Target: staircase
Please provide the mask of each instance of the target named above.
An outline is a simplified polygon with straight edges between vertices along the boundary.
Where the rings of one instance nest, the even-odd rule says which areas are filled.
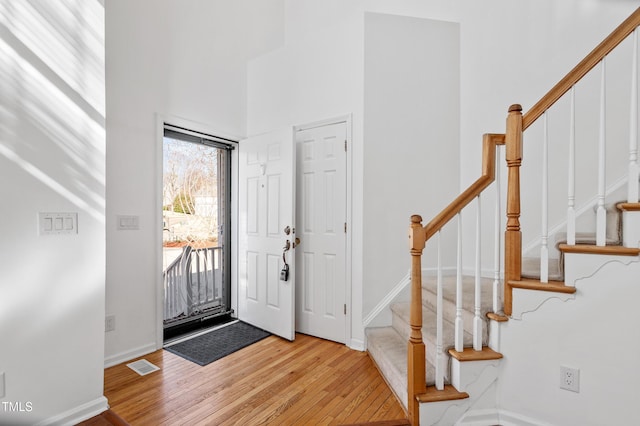
[[[412,216],[409,232],[411,261],[410,302],[393,302],[388,305],[392,320],[386,327],[366,328],[367,350],[390,386],[404,405],[411,425],[494,424],[501,420],[489,415],[465,423],[466,415],[477,408],[495,407],[501,361],[510,353],[500,353],[502,330],[511,319],[521,319],[524,312],[534,311],[553,297],[579,302],[580,294],[576,294],[576,283],[593,275],[605,265],[619,259],[621,264],[640,261],[640,221],[638,147],[638,27],[640,23],[640,7],[577,66],[524,115],[519,105],[510,106],[505,134],[486,134],[483,139],[482,176],[425,226],[420,216]],[[616,166],[626,171],[623,185],[606,186],[606,153],[609,148],[606,139],[606,92],[605,57],[630,35],[634,41],[629,129],[628,163]],[[576,122],[574,92],[576,84],[599,64],[602,70],[599,131],[597,184],[592,198],[576,207],[576,181],[581,180],[576,171]],[[555,103],[566,94],[570,97],[567,180],[561,187],[567,189],[567,216],[549,232],[549,178],[547,117]],[[534,140],[527,143],[542,143],[542,199],[531,202],[538,207],[542,207],[541,234],[523,254],[523,235],[520,225],[521,206],[528,199],[520,195],[520,170],[523,154],[523,132],[537,122],[545,123],[541,141]],[[489,214],[495,215],[494,249],[490,256],[483,247],[482,216],[488,209],[480,203],[481,195],[491,188],[495,190],[496,205]],[[457,261],[455,267],[441,264],[440,231],[455,217],[458,222]],[[471,236],[462,236],[461,218],[468,204],[475,204],[476,232]],[[437,267],[423,270],[421,257],[426,243],[437,244]],[[475,243],[475,265],[462,270],[462,239]],[[505,148],[507,194],[505,203],[501,202],[500,148],[503,144]],[[494,270],[491,274],[482,268],[482,259],[494,259]],[[622,202],[618,199],[620,190],[627,193]],[[503,207],[506,207],[506,224],[502,223]]]

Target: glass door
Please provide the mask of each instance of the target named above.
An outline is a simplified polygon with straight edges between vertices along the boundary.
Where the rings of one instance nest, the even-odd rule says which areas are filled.
[[[165,125],[163,145],[163,266],[164,306],[164,329],[181,326],[191,323],[197,323],[230,313],[230,155],[231,145],[215,137]]]

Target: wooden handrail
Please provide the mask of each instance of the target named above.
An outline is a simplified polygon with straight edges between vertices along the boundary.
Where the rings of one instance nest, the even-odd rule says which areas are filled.
[[[410,423],[414,425],[419,423],[419,396],[426,394],[426,376],[425,365],[426,349],[422,337],[422,277],[421,258],[426,241],[438,231],[495,180],[495,166],[496,146],[505,144],[506,134],[485,134],[483,138],[482,175],[439,214],[425,226],[422,226],[422,218],[418,215],[412,216],[408,235],[409,239],[410,253],[412,258],[411,267],[410,336],[408,343],[407,352],[408,378],[407,385],[408,397],[407,406]]]
[[[452,202],[429,222],[425,225],[426,241],[430,238],[437,232],[486,188],[495,180],[495,146],[505,144],[505,134],[483,134],[482,175]]]
[[[638,8],[604,40],[594,49],[575,67],[532,107],[523,117],[523,131],[536,121],[541,115],[557,101],[605,57],[640,25],[640,8]]]

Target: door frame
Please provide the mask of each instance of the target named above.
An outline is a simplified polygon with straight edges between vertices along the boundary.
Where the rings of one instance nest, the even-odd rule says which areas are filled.
[[[163,348],[164,343],[163,330],[164,332],[163,321],[164,297],[162,285],[163,281],[162,268],[162,240],[163,236],[162,227],[163,152],[164,124],[166,123],[185,128],[200,133],[212,135],[229,140],[230,144],[236,148],[241,137],[216,130],[215,127],[168,114],[155,113],[156,140],[155,149],[155,180],[156,184],[155,193],[155,211],[153,227],[156,231],[154,235],[155,256],[154,260],[155,268],[154,278],[156,298],[156,325],[155,342],[156,350]],[[231,194],[231,289],[231,307],[234,308],[234,292],[236,275],[237,251],[233,248],[237,238],[237,149],[232,149],[231,154],[231,177],[232,181]]]
[[[342,123],[346,123],[346,137],[347,141],[346,162],[346,215],[345,219],[347,224],[346,242],[345,277],[345,302],[347,306],[347,311],[345,325],[345,345],[360,351],[360,347],[355,347],[352,343],[353,318],[352,313],[353,309],[352,296],[352,237],[353,233],[352,216],[352,160],[353,156],[352,119],[352,114],[344,115],[294,126],[294,136],[297,132],[325,126]]]

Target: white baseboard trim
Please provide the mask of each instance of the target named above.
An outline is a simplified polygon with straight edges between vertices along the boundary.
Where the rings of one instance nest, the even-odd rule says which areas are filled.
[[[133,359],[153,352],[157,349],[155,342],[154,342],[133,349],[106,357],[104,361],[104,369]]]
[[[363,320],[363,328],[367,328],[371,323],[383,310],[387,308],[390,304],[398,295],[411,281],[410,276],[410,272],[401,279],[401,280],[371,311],[367,314]]]
[[[466,413],[461,419],[456,422],[456,426],[477,426],[484,425],[499,424],[499,420],[500,418],[498,410],[494,409],[483,409],[481,410],[471,410]]]
[[[456,424],[456,426],[484,426],[492,424],[498,424],[502,426],[552,426],[551,424],[534,419],[515,413],[504,410],[494,409],[483,409],[481,410],[472,410],[467,412]]]
[[[354,339],[352,338],[347,346],[351,349],[359,351],[365,351],[365,344],[363,340],[358,339]]]
[[[102,396],[94,400],[86,403],[55,416],[44,420],[36,424],[36,426],[56,425],[67,426],[75,425],[81,422],[89,419],[100,414],[109,408],[108,401],[104,396]]]

